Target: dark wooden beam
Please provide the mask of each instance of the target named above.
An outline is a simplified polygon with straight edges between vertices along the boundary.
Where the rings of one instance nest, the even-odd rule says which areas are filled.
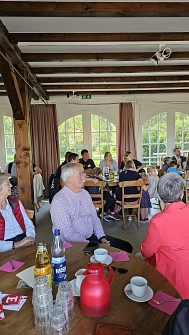
[[[81,67],[51,67],[47,68],[43,67],[35,67],[33,68],[33,72],[37,74],[55,74],[59,73],[76,74],[85,74],[116,73],[127,73],[148,72],[170,72],[185,71],[185,75],[187,70],[188,72],[189,70],[189,65],[161,65],[157,66],[153,65],[148,65],[150,66],[114,66],[92,67],[87,67],[89,66]],[[167,64],[168,60],[163,61]]]
[[[9,34],[6,28],[3,24],[1,20],[0,21],[0,44],[3,48],[5,51],[11,58],[12,63],[18,67],[21,71],[27,72],[27,79],[38,91],[44,99],[48,99],[48,97],[47,93],[42,90],[41,84],[37,81],[37,77],[33,74],[29,65],[30,64],[25,63],[22,58],[22,55],[19,48],[10,43],[9,38]]]
[[[164,41],[162,42],[169,41],[189,41],[189,32],[154,33],[80,33],[76,32],[74,33],[13,33],[9,34],[11,42],[15,44],[19,42],[139,42],[152,41],[159,42]]]
[[[158,82],[163,81],[175,81],[175,82],[183,80],[189,81],[189,75],[176,75],[158,76],[158,73],[157,76],[149,76],[151,75],[145,76],[137,76],[130,77],[132,76],[124,77],[120,76],[114,77],[95,77],[94,75],[89,77],[76,77],[72,78],[64,77],[39,77],[38,79],[44,86],[44,83],[82,83],[91,83],[100,82],[105,83],[116,82],[120,83],[125,82],[142,82],[144,81],[149,82],[153,81]]]
[[[53,62],[58,61],[62,62],[71,61],[124,61],[129,61],[133,60],[140,61],[149,60],[151,56],[152,58],[153,53],[157,51],[158,50],[154,50],[154,52],[133,52],[101,53],[46,53],[24,53],[22,54],[23,58],[24,61],[29,62]],[[171,59],[177,59],[188,60],[189,58],[189,52],[173,52],[171,55]]]
[[[85,89],[89,90],[92,89],[96,90],[103,89],[109,90],[116,89],[120,89],[147,88],[151,89],[154,88],[180,88],[184,87],[185,88],[189,88],[189,83],[154,83],[146,84],[96,84],[76,85],[44,85],[45,90],[50,90],[52,93],[52,90],[69,90],[76,91],[80,90],[84,91]]]
[[[189,17],[189,7],[187,2],[179,2],[174,3],[166,2],[165,3],[159,2],[127,2],[57,2],[50,2],[30,1],[26,2],[22,1],[1,1],[0,12],[0,16],[39,17],[161,17]]]
[[[2,56],[0,53],[0,72],[2,76],[7,93],[12,109],[14,118],[19,119],[24,119],[24,108],[22,99],[15,71],[14,70],[9,64],[6,60],[6,59],[10,62],[11,62],[11,58],[5,53],[4,49],[0,46],[0,50],[2,54]]]
[[[166,93],[164,94],[171,93],[189,93],[189,89],[180,89],[164,90],[166,89],[158,90],[152,90],[148,89],[150,90],[126,90],[108,91],[86,91],[85,93],[81,91],[77,91],[78,94],[82,95],[82,94],[97,95],[118,95],[135,94],[149,94]],[[50,97],[57,96],[66,96],[67,92],[62,92],[58,91],[60,92],[51,92],[49,93]],[[68,92],[68,93],[72,94],[73,93],[72,91]],[[92,102],[92,100],[88,100],[91,102]],[[77,99],[76,100],[77,102]]]

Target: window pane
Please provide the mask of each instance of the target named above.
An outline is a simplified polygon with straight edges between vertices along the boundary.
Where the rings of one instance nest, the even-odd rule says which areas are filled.
[[[80,155],[80,152],[83,148],[83,133],[77,133],[75,139],[76,147],[76,151],[79,152]]]
[[[12,117],[4,116],[3,115],[4,130],[4,134],[12,134],[14,133],[13,126],[13,119]]]
[[[92,114],[91,117],[91,131],[94,132],[99,131],[99,116],[97,115]]]
[[[150,134],[151,139],[151,143],[158,143],[158,132],[157,131],[153,132],[153,130]]]
[[[82,132],[83,128],[82,121],[82,115],[79,115],[74,117],[75,127],[75,132]]]
[[[14,161],[14,159],[15,149],[6,149],[6,162],[8,163]]]
[[[145,144],[149,143],[149,131],[143,131],[142,134],[142,142]]]
[[[102,117],[100,117],[100,131],[107,131],[108,129],[108,123],[107,119],[106,119]]]
[[[5,148],[14,148],[15,147],[14,143],[14,139],[13,135],[5,135]]]
[[[58,131],[61,132],[65,132],[65,122],[64,122],[58,127]]]
[[[59,144],[61,148],[63,146],[65,149],[67,144],[66,139],[66,135],[61,133],[59,135]]]

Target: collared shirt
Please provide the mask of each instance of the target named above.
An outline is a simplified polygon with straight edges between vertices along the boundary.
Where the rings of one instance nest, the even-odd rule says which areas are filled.
[[[5,229],[4,240],[6,240],[16,236],[23,233],[23,232],[12,211],[12,209],[10,205],[7,200],[7,205],[5,210],[4,210],[0,208],[0,212],[3,217],[5,221]],[[28,217],[23,206],[21,202],[19,200],[20,209],[23,216],[24,222],[26,229],[26,236],[31,236],[35,238],[35,230],[34,226],[32,222]],[[1,239],[0,244],[0,252],[2,252],[7,251],[12,249],[13,242],[11,241],[2,241]]]
[[[92,202],[91,198],[89,194],[86,190],[82,189],[77,193],[72,192],[68,187],[64,186],[54,197],[51,206],[51,217],[53,225],[53,229],[60,229],[60,234],[63,241],[69,241],[86,242],[89,237],[94,233],[99,240],[103,236],[105,236],[105,234],[100,221],[96,214],[96,210]]]
[[[114,173],[118,173],[118,166],[116,161],[114,160],[112,160],[110,164],[110,168],[112,169]],[[100,163],[99,167],[102,171],[103,173],[103,168],[108,166],[107,165],[107,164],[105,160],[102,160]]]

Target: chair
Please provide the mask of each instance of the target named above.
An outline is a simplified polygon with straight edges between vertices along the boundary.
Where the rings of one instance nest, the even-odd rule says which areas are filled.
[[[26,209],[25,209],[27,216],[28,214],[29,219],[33,219],[34,215],[34,210]]]
[[[189,201],[189,172],[187,172],[181,175],[183,176],[185,183],[184,183],[185,185],[185,193],[186,205]]]
[[[140,178],[139,180],[133,181],[127,181],[119,182],[119,187],[123,188],[122,189],[122,201],[116,201],[116,203],[120,204],[122,208],[122,212],[124,229],[126,230],[126,225],[125,216],[131,216],[135,216],[136,214],[129,215],[127,214],[125,215],[125,214],[124,210],[132,208],[133,209],[138,209],[138,215],[137,213],[138,223],[138,228],[140,228],[140,206],[142,195],[142,187],[144,183]],[[137,194],[126,194],[124,193],[125,187],[132,187],[134,186],[138,187],[139,193]],[[137,198],[139,199],[137,201],[129,202],[125,202],[125,198],[126,199],[130,198],[128,199]]]
[[[160,179],[162,175],[163,176],[166,172],[167,174],[167,171],[163,169],[158,169],[158,176]]]
[[[94,203],[95,208],[100,208],[102,210],[101,215],[101,222],[103,225],[104,209],[104,204],[105,202],[103,196],[103,190],[106,184],[104,181],[100,181],[96,183],[95,183],[91,180],[86,180],[84,186],[85,187],[99,187],[101,192],[99,194],[93,193],[89,193],[92,199],[93,205]],[[94,200],[95,198],[101,200]]]

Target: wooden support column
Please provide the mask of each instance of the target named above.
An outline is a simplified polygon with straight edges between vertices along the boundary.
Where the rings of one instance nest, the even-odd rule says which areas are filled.
[[[18,182],[18,188],[19,198],[25,208],[29,209],[33,209],[33,177],[31,167],[31,150],[30,139],[29,124],[28,117],[32,93],[32,92],[28,86],[20,76],[16,72],[12,66],[4,59],[4,57],[0,56],[0,70],[6,88],[13,112],[14,122],[15,143],[16,155],[17,172]],[[18,70],[24,78],[27,78],[24,71]],[[3,52],[7,59],[11,62],[10,56]]]

